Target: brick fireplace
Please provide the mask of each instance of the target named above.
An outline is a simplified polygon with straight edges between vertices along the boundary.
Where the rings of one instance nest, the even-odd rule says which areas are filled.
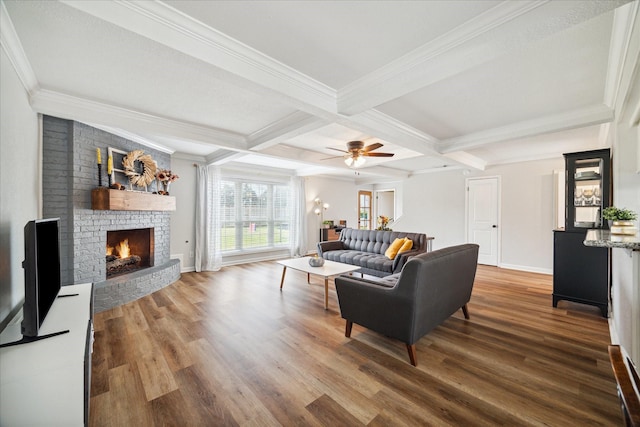
[[[123,211],[91,209],[91,191],[98,186],[96,159],[96,148],[100,148],[104,155],[108,146],[126,151],[141,149],[152,156],[160,168],[170,168],[170,155],[144,146],[81,123],[48,116],[43,116],[43,218],[59,217],[61,226],[61,276],[63,284],[94,282],[94,311],[99,312],[132,301],[175,282],[180,276],[179,261],[170,259],[170,211]],[[152,229],[147,267],[114,276],[107,277],[106,257],[107,235],[114,231]],[[103,185],[108,181],[103,169]]]

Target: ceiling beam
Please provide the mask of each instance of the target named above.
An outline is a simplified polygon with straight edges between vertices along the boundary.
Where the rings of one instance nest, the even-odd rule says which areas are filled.
[[[351,117],[340,117],[336,122],[350,128],[355,129],[398,145],[424,155],[439,155],[437,148],[438,139],[435,138],[383,113],[376,110],[370,110]]]
[[[224,149],[220,149],[210,154],[205,157],[205,163],[208,165],[222,165],[233,161],[246,155],[246,153],[242,152],[228,150]]]
[[[330,123],[329,122],[301,111],[297,111],[253,133],[248,136],[248,149],[255,151],[260,151],[269,147],[285,142],[289,139],[314,131]]]
[[[469,167],[478,170],[486,170],[487,162],[480,158],[463,151],[455,151],[457,152],[446,153],[445,156],[463,166]]]
[[[513,51],[522,50],[525,46],[536,42],[629,2],[631,0],[619,0],[607,2],[586,1],[574,2],[552,2],[532,0],[524,1],[503,2],[491,9],[417,49],[338,90],[337,95],[337,107],[338,113],[349,116],[378,106],[493,60]],[[554,19],[542,25],[538,19],[529,17],[529,12],[537,8],[549,10]]]
[[[137,1],[105,1],[61,0],[62,3],[178,51],[230,73],[227,79],[245,87],[251,83],[281,100],[313,114],[320,115],[324,113],[336,114],[336,94],[334,89],[248,46],[161,2]]]
[[[525,121],[502,127],[468,134],[458,137],[440,141],[438,145],[440,154],[451,153],[476,148],[483,145],[530,137],[579,128],[611,122],[614,118],[614,111],[606,105],[600,104],[581,109],[531,120]]]

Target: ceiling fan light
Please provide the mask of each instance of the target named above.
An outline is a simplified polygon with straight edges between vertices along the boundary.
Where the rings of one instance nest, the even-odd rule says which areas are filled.
[[[350,156],[344,159],[345,164],[349,167],[351,167],[354,162],[354,159]]]
[[[358,156],[360,157],[355,158],[353,164],[356,168],[361,166],[365,163],[366,159],[362,156]]]

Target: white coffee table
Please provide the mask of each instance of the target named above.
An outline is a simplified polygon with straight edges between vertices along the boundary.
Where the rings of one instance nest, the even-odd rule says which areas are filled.
[[[283,266],[283,271],[280,286],[281,291],[284,283],[286,271],[288,267],[299,271],[307,272],[307,282],[310,283],[310,274],[319,275],[324,277],[324,288],[325,310],[328,309],[328,280],[330,276],[333,276],[348,273],[360,269],[360,267],[358,266],[325,260],[324,266],[318,267],[313,267],[309,265],[309,257],[302,257],[296,258],[275,261]]]

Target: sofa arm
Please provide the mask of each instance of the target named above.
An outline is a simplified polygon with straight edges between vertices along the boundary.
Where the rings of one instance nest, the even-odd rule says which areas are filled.
[[[413,314],[413,301],[398,292],[395,287],[390,287],[370,281],[346,276],[335,277],[335,286],[342,318],[370,329],[376,330],[382,333],[408,342],[410,331],[406,325],[410,325]],[[394,312],[392,321],[386,316],[380,314]]]
[[[406,251],[397,254],[394,260],[393,267],[393,273],[399,273],[402,269],[402,268],[411,257],[418,255],[426,251],[419,249],[415,249],[413,250]]]
[[[334,250],[340,250],[344,249],[343,242],[339,240],[335,240],[337,241],[328,241],[320,242],[317,244],[318,252],[318,256],[322,256],[323,252],[326,252]]]

